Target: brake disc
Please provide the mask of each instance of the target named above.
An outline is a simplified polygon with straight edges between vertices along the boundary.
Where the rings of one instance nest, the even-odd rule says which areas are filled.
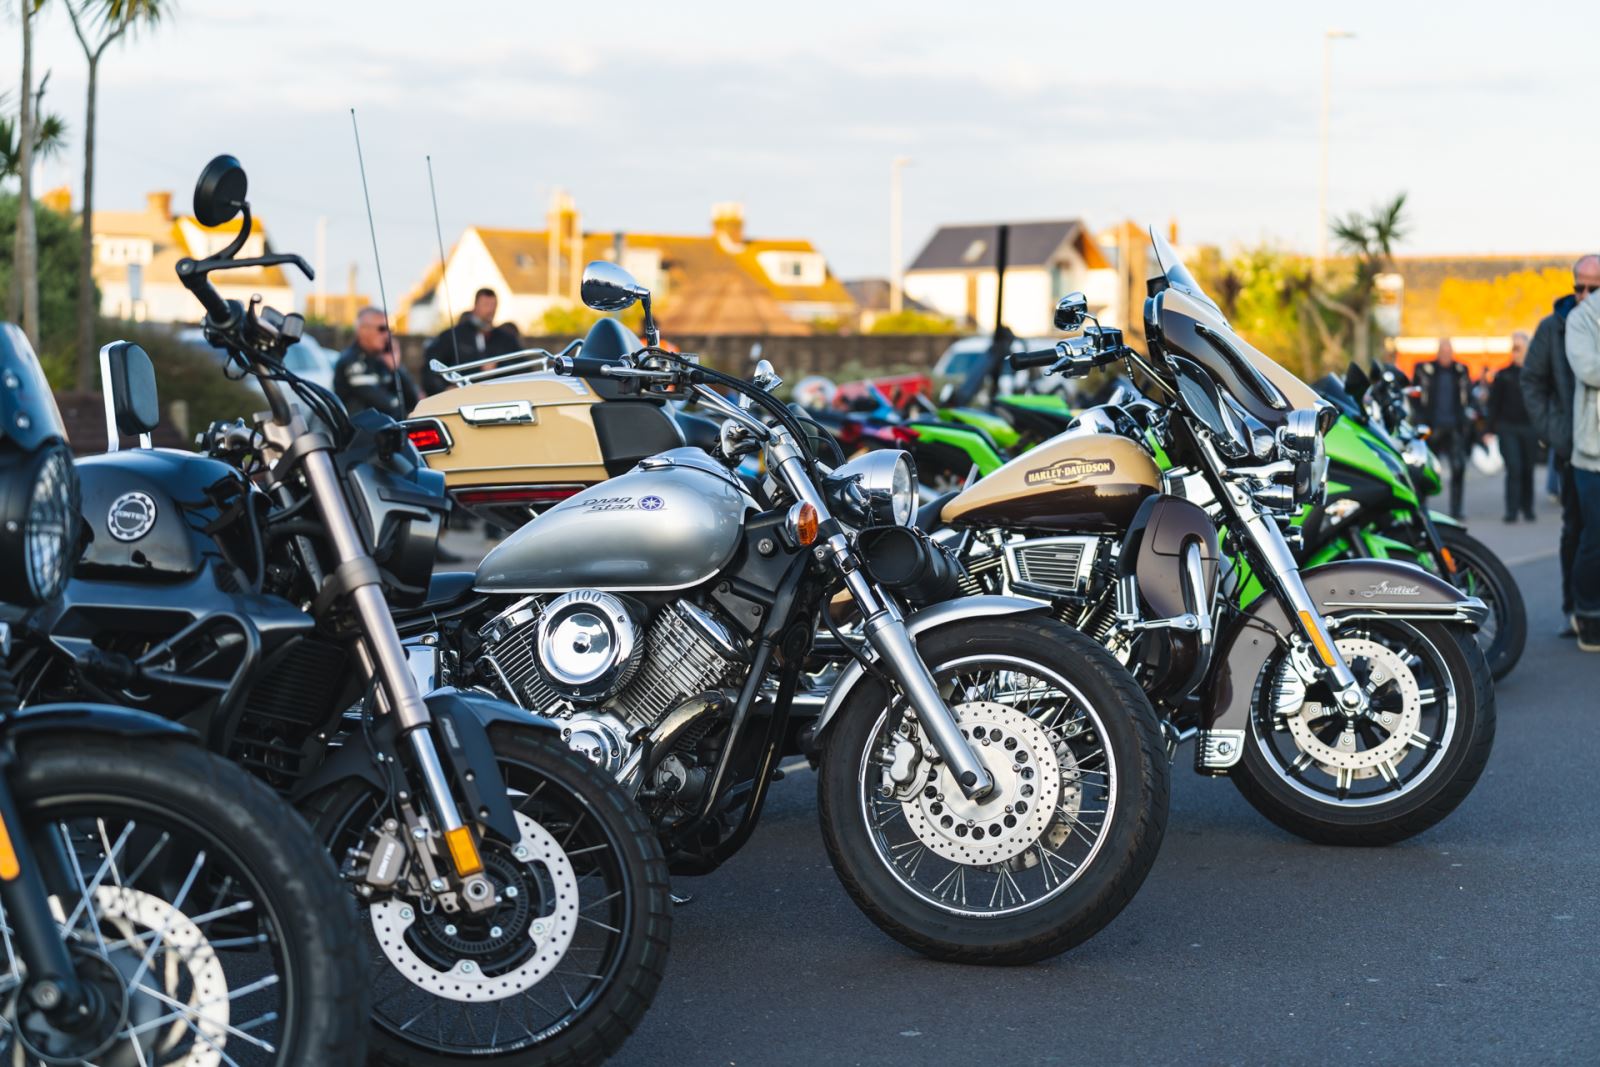
[[[966,798],[945,764],[929,769],[924,787],[901,803],[907,822],[922,843],[939,856],[962,865],[986,866],[1011,860],[1036,844],[1050,826],[1063,795],[1062,771],[1047,729],[1025,714],[1003,704],[982,701],[958,704],[953,709],[962,732],[995,781],[993,791],[980,801]]]
[[[578,886],[572,863],[554,837],[528,814],[516,812],[521,837],[512,852],[517,862],[535,872],[542,872],[551,888],[542,914],[529,914],[522,935],[532,942],[531,950],[518,966],[493,974],[484,973],[481,960],[463,954],[444,970],[422,956],[412,944],[413,928],[420,919],[412,903],[393,898],[375,904],[368,910],[374,934],[390,964],[412,984],[433,995],[458,1002],[490,1002],[515,996],[541,982],[561,962],[572,942],[579,921]]]
[[[1346,775],[1355,780],[1379,776],[1385,766],[1394,767],[1403,757],[1421,722],[1421,692],[1415,675],[1399,652],[1367,638],[1341,637],[1335,642],[1346,663],[1365,661],[1368,668],[1368,696],[1392,686],[1400,697],[1400,708],[1373,711],[1365,721],[1388,734],[1379,744],[1362,747],[1353,722],[1348,722],[1332,745],[1317,736],[1312,724],[1327,717],[1329,708],[1316,702],[1304,700],[1304,688],[1299,689],[1300,704],[1286,712],[1284,701],[1277,706],[1298,748],[1324,773],[1335,778]]]

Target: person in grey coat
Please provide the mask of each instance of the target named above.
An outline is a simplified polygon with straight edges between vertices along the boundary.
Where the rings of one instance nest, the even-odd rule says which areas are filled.
[[[1561,636],[1573,636],[1576,630],[1572,623],[1574,562],[1582,527],[1582,514],[1571,469],[1574,380],[1566,349],[1566,319],[1578,302],[1600,289],[1600,256],[1591,255],[1580,258],[1574,266],[1574,293],[1556,300],[1552,313],[1540,322],[1530,345],[1521,376],[1521,384],[1528,415],[1537,434],[1550,448],[1559,473],[1562,516],[1560,551],[1562,579],[1562,614],[1568,620]]]
[[[1569,314],[1566,326],[1566,352],[1574,377],[1572,445],[1570,462],[1581,515],[1582,527],[1574,561],[1573,590],[1577,639],[1581,650],[1600,653],[1600,292],[1591,291]]]

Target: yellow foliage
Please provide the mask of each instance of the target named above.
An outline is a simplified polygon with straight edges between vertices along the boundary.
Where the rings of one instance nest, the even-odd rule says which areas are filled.
[[[1550,311],[1553,302],[1572,288],[1570,271],[1551,266],[1540,271],[1522,270],[1499,276],[1491,280],[1444,279],[1440,284],[1437,297],[1439,319],[1452,334],[1467,336],[1503,336],[1518,330],[1531,331]]]

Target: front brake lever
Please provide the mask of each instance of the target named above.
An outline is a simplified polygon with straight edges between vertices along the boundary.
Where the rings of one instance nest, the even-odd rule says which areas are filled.
[[[301,255],[294,253],[276,253],[247,259],[213,258],[195,262],[190,270],[192,274],[203,275],[218,270],[225,270],[254,267],[264,267],[291,264],[297,267],[308,280],[314,280],[315,276],[313,269]]]

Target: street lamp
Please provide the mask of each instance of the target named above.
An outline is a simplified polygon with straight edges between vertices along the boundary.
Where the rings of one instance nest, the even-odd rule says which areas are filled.
[[[1332,44],[1336,40],[1356,37],[1354,32],[1339,30],[1325,30],[1323,37],[1323,53],[1320,128],[1320,156],[1316,266],[1320,270],[1327,256],[1328,247],[1328,227],[1327,208],[1329,181],[1329,146],[1331,67]]]
[[[890,277],[889,310],[891,314],[898,314],[903,307],[902,284],[903,265],[902,260],[902,169],[913,161],[908,156],[896,156],[891,164],[890,215]]]

